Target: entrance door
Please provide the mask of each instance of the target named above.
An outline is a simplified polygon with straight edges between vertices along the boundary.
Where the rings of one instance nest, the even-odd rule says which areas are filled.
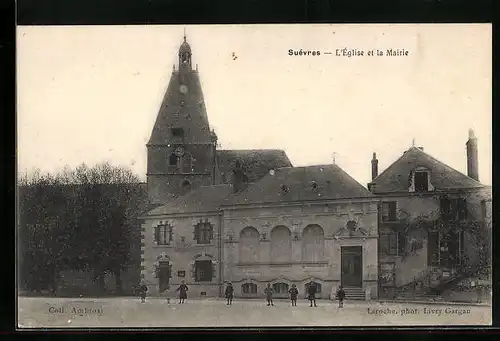
[[[167,262],[160,262],[158,268],[159,289],[160,293],[164,292],[167,288],[169,284],[169,280],[171,276],[171,272],[169,263]]]
[[[348,287],[362,287],[362,246],[346,246],[341,248],[341,282],[343,286]]]

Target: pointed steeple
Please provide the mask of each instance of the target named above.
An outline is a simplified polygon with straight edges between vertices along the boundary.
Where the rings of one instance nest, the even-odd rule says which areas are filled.
[[[178,51],[179,65],[172,70],[171,77],[147,145],[148,155],[147,168],[148,196],[151,203],[163,203],[174,196],[185,193],[186,188],[194,189],[198,186],[210,185],[215,183],[216,148],[214,142],[214,137],[211,132],[205,106],[203,93],[197,71],[191,68],[192,52],[185,35]]]
[[[161,105],[148,145],[189,144],[212,144],[208,119],[205,107],[203,93],[197,71],[191,69],[191,48],[184,35],[184,40],[179,49],[179,68],[173,70],[168,87]]]

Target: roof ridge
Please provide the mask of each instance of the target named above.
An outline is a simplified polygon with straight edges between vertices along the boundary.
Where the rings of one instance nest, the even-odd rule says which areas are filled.
[[[285,150],[284,149],[270,148],[267,148],[263,149],[219,149],[216,151],[276,151],[285,152]]]
[[[435,161],[452,170],[461,174],[474,181],[483,186],[484,186],[482,183],[474,179],[460,171],[439,160],[433,156],[419,148],[413,146],[409,149],[414,148],[419,152],[429,157]]]
[[[404,153],[394,161],[383,171],[379,174],[373,179],[372,179],[370,183],[373,183],[380,177],[385,173],[398,162],[407,154],[405,153],[411,149],[410,147],[410,149],[406,149]]]

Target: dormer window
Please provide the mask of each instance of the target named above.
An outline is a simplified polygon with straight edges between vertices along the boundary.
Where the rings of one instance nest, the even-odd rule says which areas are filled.
[[[183,128],[171,128],[172,135],[175,137],[181,138],[184,137],[184,132]]]
[[[417,192],[421,192],[428,191],[428,185],[429,181],[428,176],[428,172],[424,171],[416,171],[414,175],[414,179],[415,191]]]
[[[423,167],[418,167],[411,172],[409,176],[409,192],[424,192],[433,191],[434,189],[431,183],[430,178],[430,171]]]

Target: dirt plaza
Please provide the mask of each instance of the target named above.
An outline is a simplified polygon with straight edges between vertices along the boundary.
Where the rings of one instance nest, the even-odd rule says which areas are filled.
[[[169,305],[165,299],[155,298],[148,298],[146,303],[141,303],[139,299],[130,297],[122,298],[62,298],[40,297],[19,297],[18,302],[18,328],[39,328],[43,327],[54,328],[110,328],[204,327],[314,327],[396,326],[467,325],[491,325],[491,306],[485,306],[429,303],[425,304],[391,303],[359,301],[346,301],[343,309],[338,307],[337,302],[326,300],[317,300],[318,307],[309,307],[308,301],[300,299],[296,307],[292,307],[288,300],[276,300],[273,306],[266,306],[265,300],[235,300],[230,307],[221,299],[203,299],[187,300],[185,304],[178,304],[178,300],[172,300]]]

